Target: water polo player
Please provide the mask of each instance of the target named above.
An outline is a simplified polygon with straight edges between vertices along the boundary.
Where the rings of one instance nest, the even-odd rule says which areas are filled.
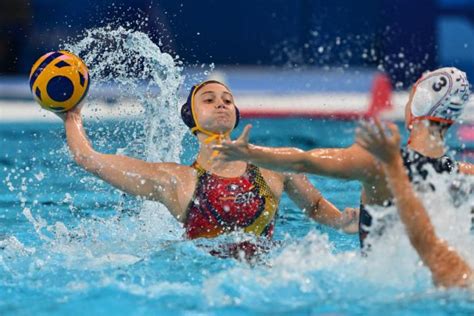
[[[206,81],[192,88],[187,99],[181,110],[182,119],[199,141],[200,149],[194,163],[190,166],[173,163],[151,163],[119,155],[102,154],[94,150],[87,138],[84,130],[79,106],[65,114],[64,119],[68,145],[76,162],[85,169],[114,186],[127,193],[163,203],[177,220],[183,223],[188,238],[215,237],[226,232],[240,231],[270,238],[273,232],[277,209],[282,192],[286,192],[292,200],[312,218],[321,223],[350,232],[357,232],[358,212],[352,208],[342,213],[322,196],[304,175],[289,175],[270,171],[242,161],[225,162],[213,160],[215,153],[212,146],[224,140],[231,140],[229,135],[239,122],[239,111],[235,105],[233,95],[225,85],[216,81]]]
[[[417,81],[412,90],[406,106],[406,125],[410,133],[409,141],[406,147],[401,150],[404,164],[408,171],[410,180],[421,185],[426,185],[425,181],[428,174],[425,166],[430,166],[438,173],[446,172],[451,173],[459,172],[474,175],[474,166],[468,163],[458,162],[445,155],[445,135],[448,129],[460,116],[469,98],[469,85],[465,73],[455,68],[442,68],[435,71],[426,73]],[[246,161],[268,169],[282,171],[304,172],[345,179],[358,180],[362,183],[360,225],[359,230],[361,245],[368,234],[368,229],[372,224],[372,217],[366,209],[364,205],[377,205],[381,206],[391,204],[392,196],[380,165],[366,150],[356,143],[348,148],[338,149],[316,149],[305,152],[294,148],[270,148],[260,147],[248,144],[249,125],[238,140],[232,142],[226,141],[214,148],[221,151],[220,159],[227,161]],[[385,226],[381,223],[380,228]]]
[[[438,237],[422,202],[417,198],[405,169],[404,162],[400,153],[400,134],[395,124],[388,124],[391,136],[382,128],[378,120],[374,126],[363,125],[358,131],[357,136],[359,144],[381,162],[387,179],[388,185],[393,196],[401,221],[404,225],[411,244],[415,249],[425,265],[431,270],[433,282],[438,286],[449,287],[474,287],[474,272],[467,262],[452,248],[443,240]]]

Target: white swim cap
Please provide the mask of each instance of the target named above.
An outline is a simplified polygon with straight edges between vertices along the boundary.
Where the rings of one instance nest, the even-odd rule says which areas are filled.
[[[454,67],[447,67],[438,69],[434,71],[425,73],[417,82],[414,87],[414,93],[411,105],[411,112],[413,116],[413,120],[423,119],[427,119],[441,122],[452,123],[458,119],[462,113],[470,95],[469,84],[465,73]]]

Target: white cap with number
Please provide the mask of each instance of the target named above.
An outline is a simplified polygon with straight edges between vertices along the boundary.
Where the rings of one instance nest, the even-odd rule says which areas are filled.
[[[421,119],[426,119],[448,123],[452,123],[458,119],[462,113],[470,95],[469,84],[465,73],[454,67],[447,67],[438,69],[434,71],[425,73],[414,85],[414,92],[411,107],[411,112],[414,120]]]

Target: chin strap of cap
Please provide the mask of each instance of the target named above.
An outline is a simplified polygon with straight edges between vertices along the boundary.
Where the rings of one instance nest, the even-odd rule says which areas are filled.
[[[454,122],[453,120],[430,116],[419,116],[417,117],[412,117],[412,119],[410,121],[409,125],[412,125],[412,123],[417,121],[426,120],[433,121],[441,123],[453,124]]]

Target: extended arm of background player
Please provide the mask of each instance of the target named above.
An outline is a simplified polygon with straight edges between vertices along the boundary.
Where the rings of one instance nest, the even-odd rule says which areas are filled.
[[[179,184],[176,176],[180,171],[177,169],[185,167],[172,163],[151,163],[123,156],[106,154],[100,153],[94,150],[87,137],[83,127],[81,115],[79,108],[67,113],[65,119],[65,126],[68,145],[75,161],[87,171],[92,173],[107,182],[121,190],[130,194],[142,197],[146,199],[162,202],[172,210],[179,209],[175,207],[169,207],[172,203],[177,203],[176,188]],[[172,214],[179,218],[179,214]]]
[[[294,148],[280,148],[264,147],[252,145],[248,143],[251,125],[247,125],[241,135],[234,141],[225,141],[219,145],[215,145],[214,149],[220,151],[218,158],[224,161],[235,161],[240,160],[247,161],[267,169],[283,172],[310,173],[327,176],[346,179],[359,180],[365,182],[371,182],[376,176],[380,174],[379,165],[372,156],[356,143],[350,147],[342,149],[315,149],[307,152]]]
[[[400,217],[406,228],[411,243],[418,253],[423,262],[428,266],[432,273],[433,280],[437,285],[446,287],[461,286],[468,286],[473,273],[469,266],[457,252],[449,247],[446,242],[438,238],[435,233],[434,228],[424,207],[420,200],[416,197],[402,163],[401,156],[393,162],[384,166],[388,182],[394,196],[397,207]]]
[[[304,175],[294,174],[286,175],[285,184],[285,191],[289,196],[309,217],[322,224],[330,226],[342,230],[347,233],[358,233],[358,210],[352,209],[347,209],[343,212],[341,212],[330,202],[324,198],[321,194]]]
[[[350,147],[341,149],[315,149],[307,152],[294,148],[278,148],[262,147],[250,145],[248,153],[247,160],[264,168],[280,171],[303,173],[309,173],[345,179],[358,180],[363,181],[374,177],[379,174],[378,165],[373,157],[359,145],[355,144]]]

